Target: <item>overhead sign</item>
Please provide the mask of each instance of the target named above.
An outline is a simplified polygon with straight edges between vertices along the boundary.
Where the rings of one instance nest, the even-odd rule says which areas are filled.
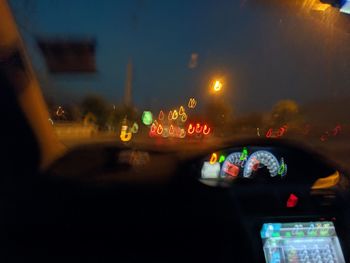
[[[51,73],[92,73],[96,71],[95,54],[96,44],[95,40],[82,40],[60,39],[38,39],[38,45],[44,57],[46,64],[48,68]]]

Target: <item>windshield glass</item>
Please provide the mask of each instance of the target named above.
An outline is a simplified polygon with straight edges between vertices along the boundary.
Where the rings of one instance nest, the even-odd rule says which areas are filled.
[[[46,1],[20,1],[10,0],[10,4],[47,103],[50,116],[49,120],[61,141],[70,148],[80,144],[103,142],[132,145],[146,145],[150,148],[162,149],[167,146],[180,150],[190,147],[213,146],[219,142],[244,138],[291,139],[303,144],[310,144],[324,154],[346,166],[350,131],[350,18],[347,1],[292,0],[172,1],[133,0],[125,1]]]

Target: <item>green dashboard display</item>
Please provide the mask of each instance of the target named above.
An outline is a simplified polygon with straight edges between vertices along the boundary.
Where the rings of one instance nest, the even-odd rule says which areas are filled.
[[[266,262],[270,263],[305,262],[332,262],[345,263],[344,258],[335,229],[333,222],[329,221],[323,221],[321,222],[304,222],[282,223],[267,223],[263,224],[260,234],[263,242],[263,248]]]

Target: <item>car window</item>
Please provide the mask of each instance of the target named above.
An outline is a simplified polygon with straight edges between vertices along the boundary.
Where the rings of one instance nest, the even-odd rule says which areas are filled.
[[[180,1],[141,0],[121,1],[56,1],[52,0],[24,1],[9,0],[11,6],[46,100],[50,116],[48,120],[53,126],[59,139],[70,148],[82,144],[103,142],[136,146],[141,144],[153,149],[167,147],[181,151],[187,147],[212,146],[223,140],[236,140],[242,138],[266,138],[270,140],[290,139],[302,144],[310,144],[322,153],[348,167],[347,154],[349,150],[350,121],[350,28],[349,1],[290,0]]]

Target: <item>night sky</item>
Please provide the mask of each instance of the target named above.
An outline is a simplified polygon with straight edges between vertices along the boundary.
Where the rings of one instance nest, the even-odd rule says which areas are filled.
[[[132,58],[134,67],[133,96],[134,104],[139,108],[169,108],[186,102],[188,98],[194,96],[202,103],[209,99],[208,87],[211,80],[216,77],[223,77],[225,81],[223,97],[239,112],[246,112],[270,109],[279,99],[293,99],[300,103],[320,99],[350,96],[350,38],[349,33],[334,25],[331,20],[340,12],[333,8],[322,14],[285,5],[275,5],[275,1],[248,0],[226,1],[200,0],[196,1],[182,0],[173,1],[127,0],[123,1],[59,0],[14,1],[10,2],[42,85],[45,94],[59,102],[67,103],[79,101],[86,94],[95,93],[103,96],[110,102],[117,103],[122,101],[127,61]],[[57,76],[47,73],[43,59],[34,39],[38,36],[51,37],[94,37],[97,42],[96,56],[97,66],[97,73],[91,75]],[[188,68],[192,53],[199,54],[196,67]]]

